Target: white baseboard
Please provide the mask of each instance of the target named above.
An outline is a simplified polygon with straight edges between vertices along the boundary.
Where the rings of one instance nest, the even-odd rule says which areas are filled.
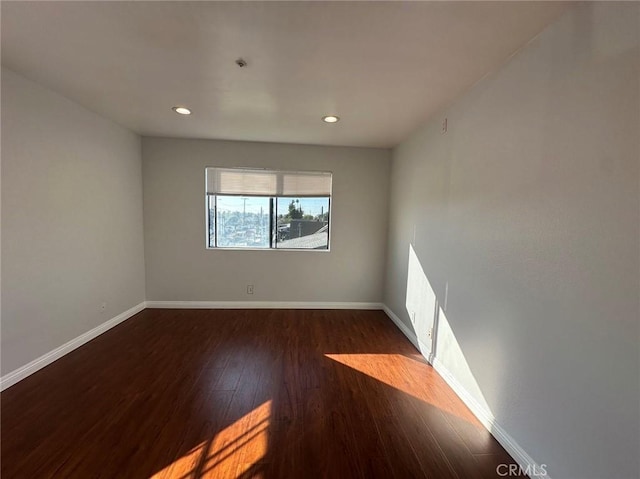
[[[528,470],[531,479],[552,479],[547,475],[538,473],[545,470],[540,464],[533,460],[529,454],[517,443],[497,421],[490,410],[480,404],[442,363],[435,357],[425,359],[431,362],[434,368],[484,426],[504,448],[521,467],[523,471]],[[424,351],[423,344],[416,336],[387,306],[382,305],[385,312],[405,335],[420,351]]]
[[[364,302],[289,302],[267,301],[146,301],[146,307],[156,309],[342,309],[379,310],[383,309],[382,303]]]
[[[258,301],[229,302],[225,301],[148,301],[143,302],[55,349],[19,368],[5,375],[0,378],[0,391],[6,389],[98,336],[146,308],[187,309],[344,309],[381,310],[383,306],[381,303],[365,302],[290,302]]]
[[[169,309],[344,309],[383,310],[409,340],[419,351],[423,351],[424,345],[390,308],[381,303],[357,302],[296,302],[250,301],[239,302],[227,301],[147,301],[139,304],[42,356],[0,378],[0,391],[4,390],[117,325],[133,316],[146,308]],[[425,358],[433,364],[434,368],[487,429],[523,469],[529,468],[533,472],[543,470],[519,445],[496,420],[491,411],[484,407],[470,394],[447,368],[437,358]],[[548,475],[532,474],[531,477],[537,479],[551,479]]]
[[[425,351],[431,351],[431,349],[417,337],[414,331],[413,331],[407,326],[400,319],[393,311],[383,304],[383,310],[409,340],[429,363],[431,364],[434,358],[430,353],[425,356]]]
[[[421,351],[420,344],[416,335],[415,336],[415,332],[408,328],[396,314],[389,308],[383,304],[382,308],[384,311],[400,330],[419,351]]]
[[[435,356],[432,354],[432,350],[424,343],[419,339],[418,340],[419,350],[428,363],[432,365],[435,360]],[[425,351],[429,353],[425,355]]]
[[[141,311],[145,308],[145,302],[143,302],[120,314],[100,325],[36,359],[21,367],[5,375],[0,378],[0,391],[4,390],[25,378],[86,343]]]
[[[529,466],[530,477],[538,479],[551,479],[548,475],[534,474],[544,469],[528,455],[497,421],[489,409],[483,406],[474,398],[445,366],[435,357],[433,364],[434,368],[480,421],[495,438],[524,470]]]

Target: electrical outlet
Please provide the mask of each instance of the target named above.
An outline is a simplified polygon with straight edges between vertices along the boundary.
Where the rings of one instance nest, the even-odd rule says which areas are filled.
[[[252,295],[254,292],[254,286],[252,285],[247,285],[247,294]]]

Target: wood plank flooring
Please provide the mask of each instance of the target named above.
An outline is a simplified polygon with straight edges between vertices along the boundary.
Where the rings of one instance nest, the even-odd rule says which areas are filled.
[[[381,311],[219,310],[146,310],[3,392],[0,397],[2,417],[1,478],[172,478],[176,479],[239,478],[377,478],[496,479],[496,465],[514,461],[479,423],[462,402]]]

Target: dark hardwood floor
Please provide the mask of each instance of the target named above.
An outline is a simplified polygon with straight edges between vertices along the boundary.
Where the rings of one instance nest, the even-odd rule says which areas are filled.
[[[478,422],[469,410],[381,311],[211,310],[146,310],[3,392],[0,397],[2,417],[1,478],[207,478],[392,478],[483,479],[499,477],[495,466],[514,461]]]

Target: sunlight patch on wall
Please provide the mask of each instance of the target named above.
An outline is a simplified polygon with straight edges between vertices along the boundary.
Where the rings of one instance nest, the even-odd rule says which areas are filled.
[[[478,403],[480,407],[490,412],[490,409],[485,399],[481,389],[474,376],[458,341],[444,311],[440,308],[438,318],[436,341],[436,357],[438,362],[443,365]]]
[[[430,283],[414,250],[413,245],[409,244],[409,252],[408,269],[406,295],[406,310],[408,314],[419,342],[422,352],[427,357],[431,351],[431,346],[430,331],[433,326],[437,302],[435,293]]]
[[[476,410],[481,409],[491,415],[491,411],[479,385],[469,365],[448,318],[445,311],[448,307],[446,297],[441,304],[426,274],[419,257],[411,243],[409,246],[407,277],[406,310],[410,317],[422,355],[437,365],[437,369],[443,373],[448,381],[454,380],[459,386],[457,392],[462,388],[466,391],[468,397],[474,399]],[[445,296],[448,296],[449,285],[447,281],[445,288]]]

